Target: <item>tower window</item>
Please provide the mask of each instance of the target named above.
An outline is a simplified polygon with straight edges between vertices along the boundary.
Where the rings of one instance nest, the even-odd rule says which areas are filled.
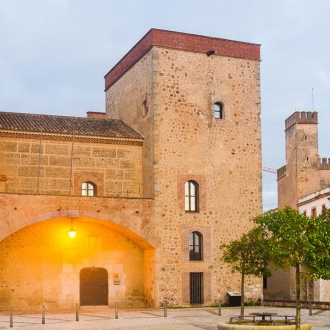
[[[82,185],[82,196],[95,196],[96,194],[96,188],[94,183],[90,182],[84,182]]]
[[[189,260],[202,260],[202,245],[203,237],[201,233],[196,231],[193,232],[189,234]]]
[[[190,212],[198,212],[198,184],[196,181],[190,180],[185,183],[185,211]]]
[[[222,103],[218,102],[216,103],[214,103],[214,108],[213,106],[214,112],[214,118],[217,119],[223,119],[223,107]]]

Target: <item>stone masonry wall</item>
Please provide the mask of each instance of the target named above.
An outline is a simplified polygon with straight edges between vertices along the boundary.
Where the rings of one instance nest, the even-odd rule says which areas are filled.
[[[140,197],[142,193],[142,165],[141,158],[142,146],[113,144],[110,140],[105,143],[89,143],[75,142],[72,155],[72,141],[58,141],[55,136],[48,140],[46,135],[41,142],[35,139],[2,137],[0,147],[0,174],[3,178],[0,187],[0,192],[27,194],[72,195],[81,195],[81,187],[83,182],[94,182],[97,196],[122,197]]]
[[[223,301],[226,291],[239,290],[238,281],[235,275],[229,274],[227,267],[219,262],[221,244],[238,237],[251,227],[250,218],[261,213],[261,157],[260,106],[259,62],[219,56],[207,56],[201,53],[186,52],[161,48],[153,49],[156,75],[154,112],[155,156],[156,183],[155,188],[155,205],[164,226],[164,231],[161,258],[166,266],[166,271],[160,284],[160,292],[166,292],[174,289],[181,297],[184,283],[180,284],[180,273],[195,272],[212,273],[210,283],[212,294],[204,303],[213,303],[220,297]],[[194,227],[205,226],[209,228],[211,236],[204,235],[203,248],[211,250],[211,259],[205,258],[203,262],[185,262],[178,252],[182,243],[181,227]],[[198,213],[184,212],[182,186],[189,180],[196,180],[199,185],[200,208]],[[224,112],[224,119],[214,119],[213,106],[214,102],[222,102]],[[258,279],[254,281],[254,297],[259,295],[261,288]]]
[[[160,242],[159,234],[153,226],[151,219],[154,213],[154,201],[136,198],[116,198],[69,196],[31,195],[0,193],[1,216],[0,227],[0,287],[1,309],[13,308],[17,310],[32,309],[37,310],[43,303],[48,309],[73,308],[79,301],[79,274],[82,269],[88,267],[101,267],[107,270],[109,278],[109,305],[113,306],[114,302],[118,302],[123,306],[155,306],[155,254],[154,249]],[[71,240],[67,234],[72,225],[77,236]]]
[[[187,305],[187,299],[184,280],[189,272],[203,272],[210,283],[211,294],[204,296],[204,304],[213,303],[219,299],[225,299],[226,291],[240,290],[240,275],[233,275],[228,267],[219,262],[221,244],[238,237],[252,226],[249,219],[262,212],[261,187],[261,146],[260,107],[260,82],[259,61],[213,55],[209,57],[205,54],[159,47],[154,47],[107,90],[107,115],[111,118],[119,118],[144,136],[146,145],[150,146],[147,168],[154,169],[154,179],[143,183],[153,186],[155,201],[155,212],[153,223],[157,231],[162,232],[161,244],[156,250],[157,265],[156,269],[157,289],[159,293],[159,305],[165,297],[175,305]],[[197,262],[186,261],[182,248],[185,244],[182,232],[196,227],[205,228],[204,232],[212,234],[204,237],[204,248],[210,249],[210,257],[203,261]],[[200,208],[198,213],[185,212],[184,207],[183,185],[188,180],[196,180],[199,184]],[[248,297],[258,298],[262,288],[261,279],[251,279],[249,287]],[[213,102],[222,102],[224,111],[224,119],[214,119]],[[145,104],[148,111],[142,111]]]

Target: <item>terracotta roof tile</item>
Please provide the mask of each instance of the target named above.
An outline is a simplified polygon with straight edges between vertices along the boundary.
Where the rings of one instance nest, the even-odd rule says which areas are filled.
[[[40,132],[56,134],[63,134],[72,135],[72,131],[76,135],[125,139],[142,139],[142,136],[135,131],[120,120],[112,119],[94,119],[79,117],[36,114],[19,113],[5,112],[0,112],[0,131],[2,130],[20,132]]]

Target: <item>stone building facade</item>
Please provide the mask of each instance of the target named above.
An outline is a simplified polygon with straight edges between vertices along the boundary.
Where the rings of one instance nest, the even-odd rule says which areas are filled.
[[[5,257],[0,260],[0,297],[6,307],[29,308],[44,304],[53,308],[71,308],[77,303],[84,305],[110,305],[117,302],[125,306],[160,306],[166,301],[172,306],[209,305],[226,299],[226,292],[240,289],[240,275],[231,273],[227,265],[221,263],[220,245],[238,237],[252,226],[250,219],[262,212],[261,181],[260,67],[260,45],[162,30],[152,29],[105,75],[106,114],[90,113],[88,119],[44,115],[0,114],[0,203],[3,215],[0,230],[0,251]],[[246,298],[258,299],[263,286],[260,279],[248,278]],[[77,236],[71,240],[66,234],[72,225]],[[90,295],[91,288],[97,295]]]
[[[277,170],[278,188],[278,207],[282,208],[287,205],[304,213],[308,216],[319,215],[322,211],[322,207],[328,207],[328,202],[326,198],[330,185],[330,158],[322,157],[320,158],[318,150],[318,112],[295,112],[285,120],[286,165]],[[265,297],[271,299],[278,299],[293,300],[295,296],[295,276],[294,271],[287,272],[280,270],[273,273],[271,278],[269,278],[267,287],[264,291]],[[302,282],[301,295],[303,300],[312,300],[329,301],[330,297],[329,285],[328,281],[317,281],[309,284],[302,270]]]

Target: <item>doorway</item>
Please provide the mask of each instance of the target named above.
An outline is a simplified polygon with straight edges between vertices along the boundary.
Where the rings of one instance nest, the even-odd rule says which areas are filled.
[[[80,272],[80,305],[85,306],[108,305],[108,274],[107,270],[103,268],[92,267],[90,268],[83,268]]]
[[[190,303],[193,304],[202,304],[203,302],[203,273],[199,272],[197,273],[190,273]]]

